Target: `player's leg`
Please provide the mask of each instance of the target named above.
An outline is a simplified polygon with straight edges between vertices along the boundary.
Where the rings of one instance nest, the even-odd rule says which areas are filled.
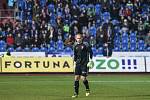
[[[83,84],[85,85],[86,91],[86,96],[89,96],[90,92],[89,84],[88,80],[86,76],[81,76],[82,81],[83,79]]]
[[[87,97],[90,93],[89,83],[87,78],[88,72],[88,68],[87,67],[83,67],[82,72],[81,78],[83,81],[84,86],[85,85],[86,91],[86,95]]]
[[[74,96],[71,97],[77,97],[79,93],[79,85],[80,75],[75,75],[74,86]]]
[[[79,91],[79,83],[81,72],[80,67],[76,67],[75,69],[75,73],[74,86],[74,95],[71,97],[75,98],[78,97]]]

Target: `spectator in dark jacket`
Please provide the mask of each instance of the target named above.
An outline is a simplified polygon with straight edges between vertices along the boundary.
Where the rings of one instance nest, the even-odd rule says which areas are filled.
[[[23,43],[21,35],[19,32],[17,35],[16,33],[15,40],[15,48],[20,47],[18,46],[22,46],[22,41]]]

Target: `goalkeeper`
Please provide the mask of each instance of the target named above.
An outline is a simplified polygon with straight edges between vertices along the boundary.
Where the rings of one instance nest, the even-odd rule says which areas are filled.
[[[87,79],[88,71],[89,71],[89,67],[93,67],[92,66],[88,66],[86,65],[90,65],[94,62],[92,62],[93,53],[89,44],[85,42],[83,42],[83,38],[81,34],[77,34],[75,37],[76,41],[74,45],[74,60],[75,72],[74,87],[74,95],[71,97],[74,98],[78,97],[79,91],[79,80],[82,79],[86,89],[86,96],[89,96],[90,92],[89,84]],[[89,59],[90,57],[90,61]]]

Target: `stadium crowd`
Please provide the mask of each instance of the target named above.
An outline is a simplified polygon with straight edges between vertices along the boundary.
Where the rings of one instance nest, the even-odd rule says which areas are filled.
[[[150,0],[8,0],[8,5],[9,9],[14,9],[16,12],[16,19],[14,22],[8,21],[0,24],[0,42],[4,41],[6,43],[3,48],[2,43],[0,43],[1,51],[8,49],[13,51],[14,50],[19,51],[26,50],[30,50],[37,47],[39,49],[46,48],[42,50],[53,48],[60,51],[67,47],[72,47],[75,40],[74,39],[75,34],[82,33],[84,37],[84,41],[88,42],[97,50],[103,48],[104,43],[111,42],[114,51],[145,51],[150,50],[150,5]]]

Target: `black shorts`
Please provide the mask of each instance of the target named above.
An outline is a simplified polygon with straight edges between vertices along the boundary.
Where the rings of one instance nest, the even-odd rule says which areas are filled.
[[[89,68],[85,66],[76,66],[75,69],[75,75],[79,75],[84,76],[86,77],[88,74]]]

